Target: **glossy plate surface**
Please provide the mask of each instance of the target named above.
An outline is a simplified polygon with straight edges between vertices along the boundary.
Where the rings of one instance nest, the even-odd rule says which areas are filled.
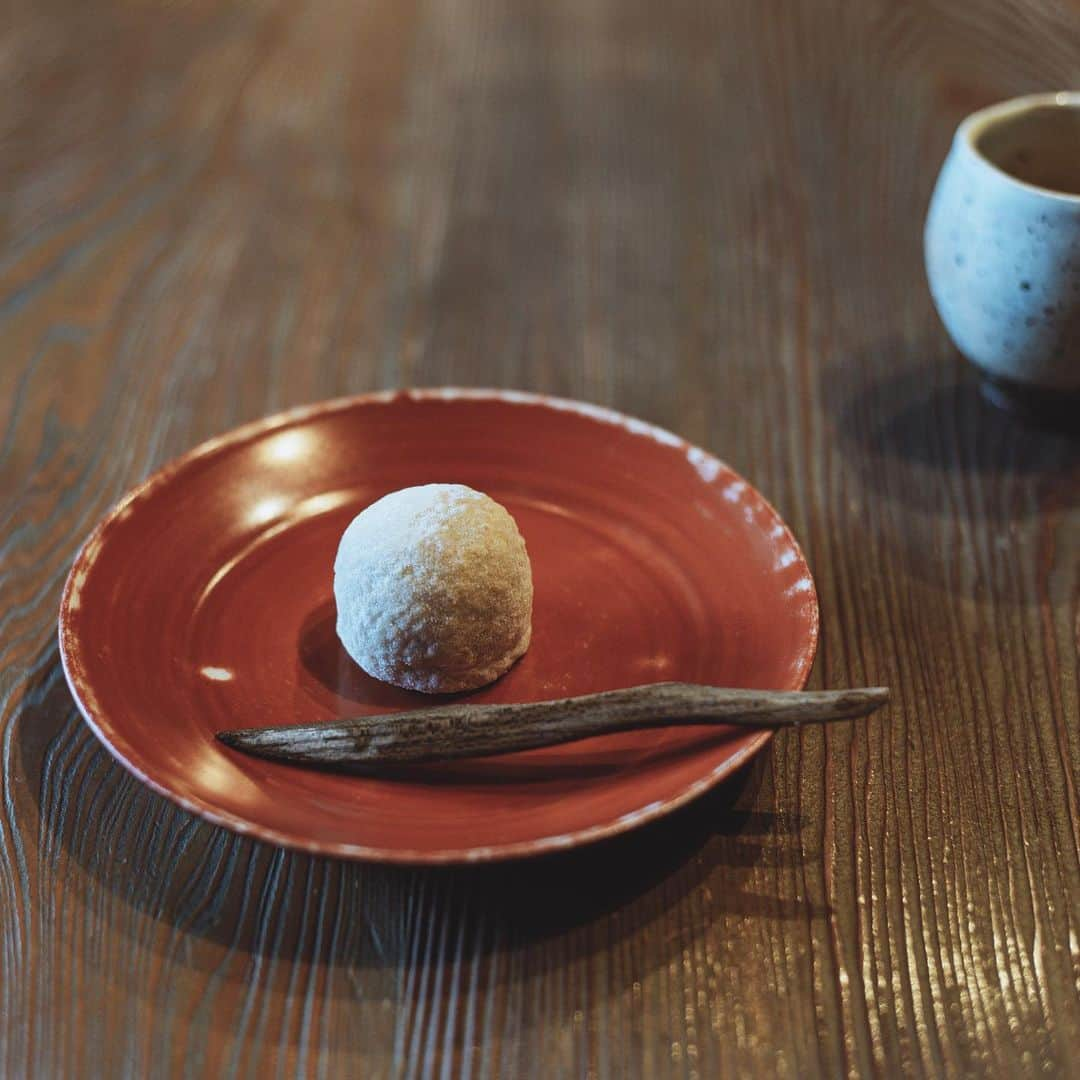
[[[664,680],[782,689],[803,687],[817,643],[818,601],[806,563],[787,528],[756,490],[716,459],[659,429],[591,406],[515,393],[443,390],[366,396],[308,407],[252,424],[203,445],[160,471],[124,499],[89,538],[71,570],[60,612],[61,655],[70,687],[87,721],[119,761],[162,794],[214,823],[295,848],[339,856],[403,862],[478,861],[559,849],[622,831],[672,809],[721,780],[767,742],[768,732],[682,728],[615,735],[521,754],[414,770],[393,778],[363,778],[273,764],[230,751],[213,738],[219,729],[301,722],[418,707],[439,699],[392,688],[365,676],[339,647],[334,628],[332,565],[338,539],[353,515],[388,491],[423,482],[461,482],[486,492],[509,508],[525,536],[535,576],[534,636],[529,652],[503,679],[463,700],[538,700]]]

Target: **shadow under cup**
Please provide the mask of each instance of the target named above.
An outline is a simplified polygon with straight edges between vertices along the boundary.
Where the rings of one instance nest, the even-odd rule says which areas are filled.
[[[960,124],[937,182],[925,227],[926,268],[931,291],[941,319],[960,352],[979,369],[987,396],[998,404],[1048,420],[1080,426],[1080,204],[1080,92],[1023,97],[978,111]]]

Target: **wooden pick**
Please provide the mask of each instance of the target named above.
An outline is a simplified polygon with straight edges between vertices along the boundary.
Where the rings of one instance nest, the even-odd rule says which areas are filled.
[[[355,769],[418,764],[520,751],[616,732],[692,724],[765,728],[846,720],[866,715],[888,702],[889,690],[883,687],[829,691],[791,692],[720,688],[682,683],[660,683],[557,700],[514,704],[448,704],[412,711],[316,724],[257,728],[219,732],[217,737],[228,746],[258,756],[291,763]]]

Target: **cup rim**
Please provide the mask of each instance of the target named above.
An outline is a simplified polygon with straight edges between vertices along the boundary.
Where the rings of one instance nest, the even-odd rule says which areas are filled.
[[[1037,195],[1061,201],[1071,205],[1080,205],[1080,193],[1068,193],[1024,181],[1005,171],[979,149],[978,140],[987,130],[999,121],[1040,108],[1051,107],[1073,108],[1080,112],[1080,91],[1057,91],[1024,95],[996,103],[972,113],[961,122],[956,133],[956,138],[977,160],[1011,185]]]

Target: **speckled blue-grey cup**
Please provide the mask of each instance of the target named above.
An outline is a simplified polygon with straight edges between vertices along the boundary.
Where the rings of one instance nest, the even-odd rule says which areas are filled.
[[[1080,391],[1080,92],[1033,95],[1016,99],[974,113],[960,125],[934,191],[924,234],[926,265],[932,295],[944,325],[961,353],[999,383],[1056,393]]]

